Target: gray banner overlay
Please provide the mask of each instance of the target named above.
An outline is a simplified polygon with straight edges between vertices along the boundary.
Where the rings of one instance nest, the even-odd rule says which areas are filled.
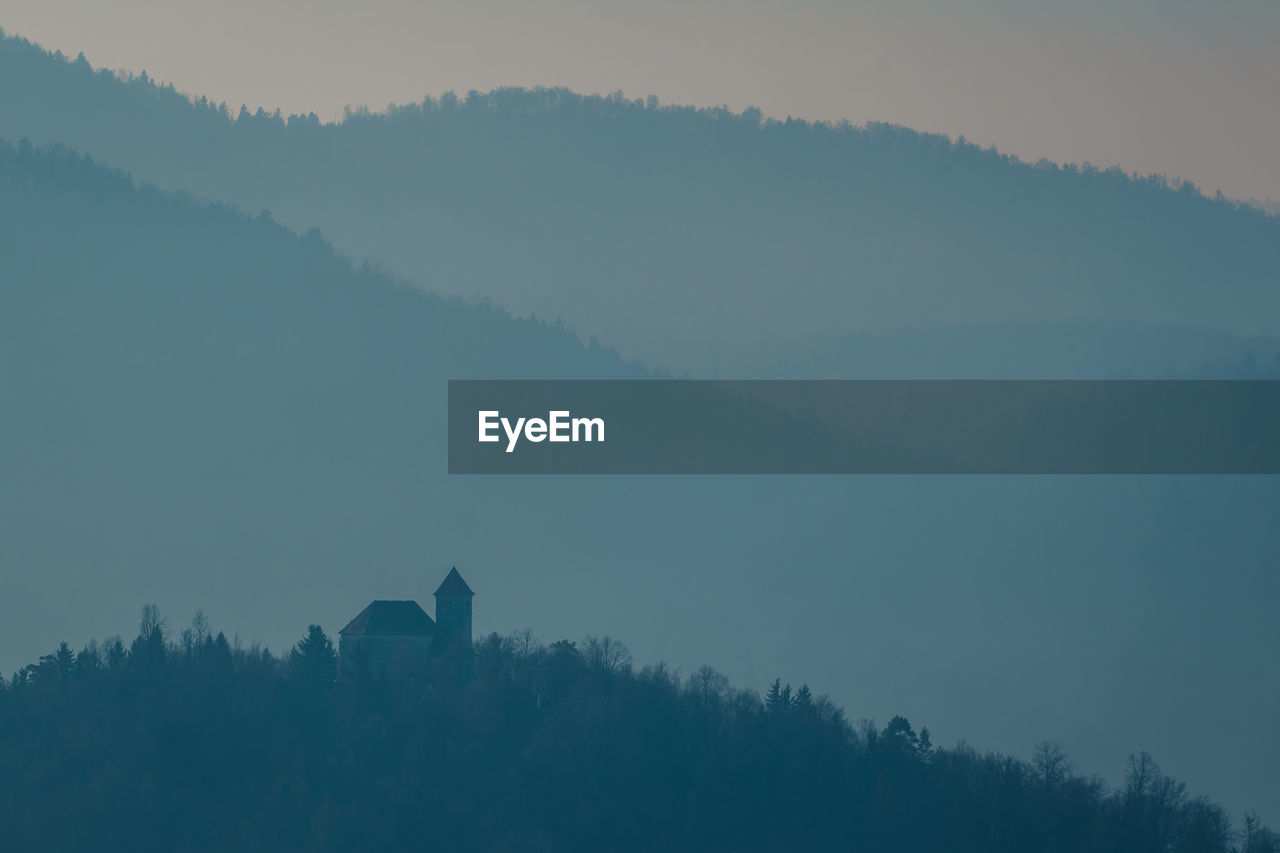
[[[450,380],[448,391],[449,473],[464,474],[1280,474],[1280,381],[949,381],[886,380],[818,381],[585,380],[581,381]],[[486,420],[488,441],[480,442],[482,412]]]

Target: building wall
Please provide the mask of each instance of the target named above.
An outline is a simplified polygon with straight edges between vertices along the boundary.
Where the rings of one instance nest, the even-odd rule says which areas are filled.
[[[436,622],[440,631],[452,641],[456,637],[461,639],[456,645],[464,648],[470,648],[472,641],[472,602],[469,597],[449,598],[440,597],[436,602]]]
[[[428,670],[430,652],[433,638],[429,636],[405,636],[345,635],[340,638],[339,649],[343,664],[349,666],[358,648],[362,651],[372,671],[381,672],[391,679],[415,675],[425,675]]]

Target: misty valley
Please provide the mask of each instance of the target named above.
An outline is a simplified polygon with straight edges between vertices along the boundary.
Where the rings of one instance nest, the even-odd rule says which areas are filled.
[[[1280,381],[1280,216],[1170,176],[1019,157],[952,137],[881,122],[818,121],[541,86],[439,94],[334,120],[231,105],[0,32],[0,851],[777,851],[842,849],[890,853],[1278,853],[1280,649],[1280,478],[1258,475],[466,476],[451,472],[449,434],[458,422],[489,459],[525,459],[553,449],[603,457],[636,436],[624,407],[474,405],[455,423],[449,401],[456,380],[800,379],[1182,379],[1216,383]],[[770,436],[789,421],[770,408],[750,436]],[[232,50],[210,35],[206,48],[227,64]]]

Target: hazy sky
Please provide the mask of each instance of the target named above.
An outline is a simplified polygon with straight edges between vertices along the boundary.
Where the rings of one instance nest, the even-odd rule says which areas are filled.
[[[1033,160],[1041,157],[1167,173],[1237,197],[1280,196],[1280,3],[1275,0],[1074,0],[1070,3],[1012,0],[764,3],[727,0],[547,0],[446,0],[365,0],[361,3],[318,0],[2,0],[0,27],[72,56],[82,50],[95,66],[139,71],[218,101],[336,117],[347,104],[375,107],[420,100],[423,95],[509,85],[564,85],[583,92],[622,90],[629,96],[656,95],[664,102],[758,106],[771,115],[892,122],[966,137]]]

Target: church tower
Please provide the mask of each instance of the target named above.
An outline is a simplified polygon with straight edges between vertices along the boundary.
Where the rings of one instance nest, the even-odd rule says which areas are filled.
[[[472,600],[475,595],[454,566],[434,594],[437,631],[449,649],[456,652],[469,653],[472,647]]]

